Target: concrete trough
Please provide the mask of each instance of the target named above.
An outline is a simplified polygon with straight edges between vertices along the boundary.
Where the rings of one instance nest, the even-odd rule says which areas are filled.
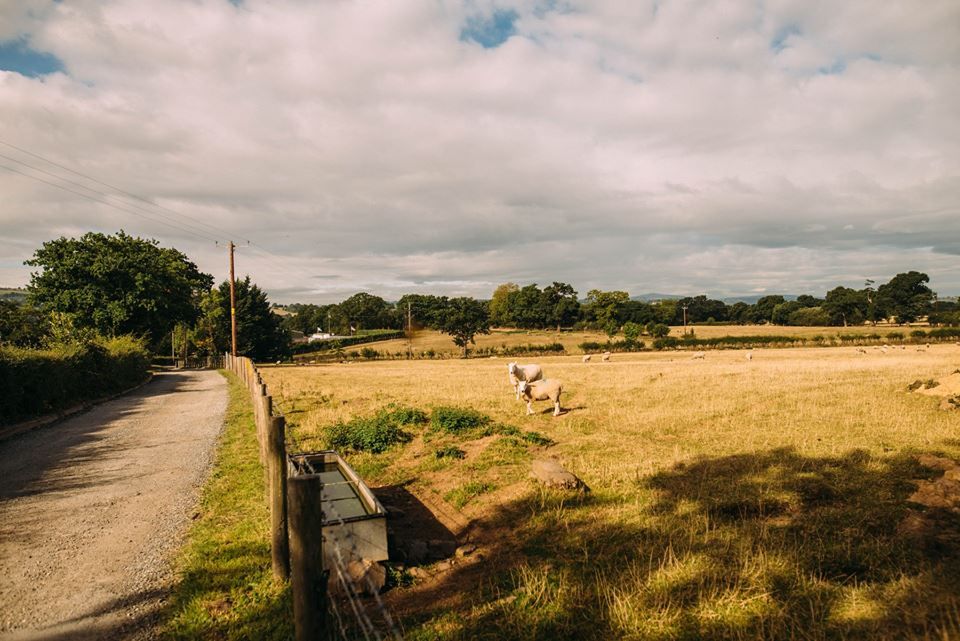
[[[354,561],[365,561],[376,562],[388,560],[387,525],[386,510],[366,484],[336,451],[329,450],[288,455],[288,476],[318,475],[322,481],[321,499],[323,515],[322,528],[324,563],[325,569],[335,569],[337,560],[336,549],[340,550],[340,558],[345,566]]]

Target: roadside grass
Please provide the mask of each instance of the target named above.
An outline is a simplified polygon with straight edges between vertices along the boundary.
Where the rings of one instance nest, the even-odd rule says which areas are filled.
[[[233,374],[221,372],[229,381],[229,404],[213,470],[203,491],[198,517],[192,526],[176,563],[178,578],[167,614],[165,638],[181,640],[239,640],[244,639],[283,640],[292,639],[292,612],[288,588],[272,578],[269,544],[269,513],[264,498],[263,471],[259,462],[252,409],[245,388]]]
[[[515,435],[477,430],[431,432],[424,426],[408,441],[377,454],[349,454],[349,459],[372,485],[401,485],[428,504],[459,512],[483,561],[464,560],[384,595],[411,640],[563,639],[960,639],[960,520],[955,515],[934,538],[913,538],[902,531],[915,481],[940,474],[917,464],[917,454],[930,453],[960,459],[960,414],[938,410],[936,400],[906,392],[910,382],[945,376],[960,366],[960,347],[936,344],[928,350],[858,353],[854,347],[754,350],[751,362],[740,351],[710,351],[702,362],[680,352],[615,355],[612,362],[584,364],[575,356],[538,358],[548,377],[563,380],[565,414],[554,419],[545,403],[534,404],[537,414],[527,417],[508,386],[505,359],[355,363],[263,371],[266,381],[282,405],[299,407],[287,423],[301,441],[321,448],[326,426],[375,413],[393,403],[426,411],[439,407],[473,408],[496,425],[510,425],[548,437],[554,444],[538,446]],[[593,490],[587,494],[542,490],[525,479],[531,456],[556,456]]]

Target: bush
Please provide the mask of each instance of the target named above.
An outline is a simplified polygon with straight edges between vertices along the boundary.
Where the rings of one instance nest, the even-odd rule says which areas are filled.
[[[657,323],[650,326],[648,331],[651,336],[655,338],[663,338],[668,336],[670,330],[668,326],[663,324]]]
[[[360,357],[367,359],[375,359],[380,356],[379,352],[375,349],[369,347],[365,347],[360,350]]]
[[[454,445],[449,445],[449,446],[438,448],[434,451],[435,458],[439,459],[446,458],[463,459],[467,453]]]
[[[399,443],[409,441],[411,436],[402,430],[402,426],[426,423],[427,417],[425,413],[414,408],[387,406],[373,416],[356,418],[347,422],[338,422],[326,429],[326,442],[331,448],[380,453]]]
[[[656,338],[652,344],[653,348],[659,350],[664,349],[673,348],[679,345],[680,341],[675,337],[665,336],[667,337]]]
[[[489,425],[491,418],[475,410],[468,408],[446,407],[438,407],[433,410],[431,417],[431,427],[436,430],[440,430],[456,434],[483,427]]]
[[[632,321],[629,321],[624,324],[622,329],[625,339],[630,342],[636,342],[642,334],[644,329],[643,326]]]
[[[41,350],[6,347],[0,347],[0,424],[6,424],[58,411],[126,389],[146,380],[150,364],[150,356],[143,342],[130,336],[109,339],[97,337],[83,344],[61,345]]]
[[[913,338],[923,338],[927,336],[927,333],[923,330],[914,330],[910,332],[910,336]]]

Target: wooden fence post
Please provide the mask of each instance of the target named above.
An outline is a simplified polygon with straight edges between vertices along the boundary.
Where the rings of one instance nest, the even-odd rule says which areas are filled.
[[[327,606],[326,597],[327,581],[323,569],[322,537],[321,482],[317,475],[289,478],[291,581],[295,634],[296,641],[313,641],[326,638],[327,626]]]
[[[287,506],[286,502],[287,486],[287,477],[285,443],[285,417],[279,417],[270,417],[267,423],[268,427],[267,443],[268,447],[267,460],[270,500],[272,565],[275,578],[282,579],[288,578],[290,565],[287,526]]]
[[[272,397],[267,394],[266,386],[264,384],[261,388],[261,394],[258,398],[259,412],[261,419],[258,423],[257,435],[258,439],[259,451],[261,463],[265,463],[267,451],[266,436],[268,429],[268,422],[272,420]]]

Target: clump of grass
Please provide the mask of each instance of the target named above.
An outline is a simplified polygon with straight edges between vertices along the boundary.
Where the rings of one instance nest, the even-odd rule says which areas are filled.
[[[396,445],[410,440],[410,435],[402,429],[404,426],[420,424],[426,421],[426,414],[418,409],[400,406],[388,406],[370,417],[359,417],[347,422],[337,422],[326,429],[326,441],[329,446],[336,449],[349,449],[361,452],[381,453]]]
[[[483,482],[472,481],[464,484],[448,492],[444,495],[444,499],[452,504],[459,509],[462,508],[474,498],[490,491],[494,489],[493,485]]]
[[[469,408],[442,406],[433,410],[430,421],[432,429],[455,434],[460,434],[490,425],[491,420],[489,416]]]
[[[435,458],[439,459],[446,458],[463,459],[466,455],[465,451],[454,445],[450,445],[442,447],[436,448],[434,452]]]

